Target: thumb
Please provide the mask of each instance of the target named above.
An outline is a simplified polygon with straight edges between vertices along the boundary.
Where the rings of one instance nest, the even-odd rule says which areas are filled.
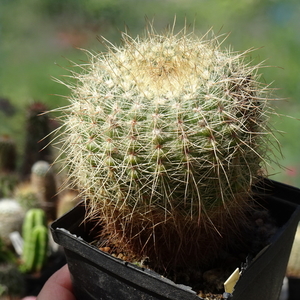
[[[43,287],[36,300],[76,300],[75,296],[73,295],[72,288],[72,284],[69,271],[67,265],[66,265],[60,269],[50,277]]]

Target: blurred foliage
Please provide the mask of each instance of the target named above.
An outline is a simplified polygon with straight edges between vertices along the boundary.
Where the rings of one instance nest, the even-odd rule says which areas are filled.
[[[3,241],[1,237],[0,238],[0,266],[1,264],[10,263],[16,263],[16,259],[14,253],[9,249],[8,248]]]
[[[0,107],[0,134],[11,134],[20,144],[19,153],[23,152],[24,137],[25,107],[36,101],[42,101],[51,109],[67,104],[66,98],[55,95],[68,95],[68,89],[63,85],[56,83],[51,77],[67,80],[68,70],[72,61],[79,63],[86,59],[85,54],[76,48],[84,48],[102,52],[103,46],[97,40],[97,36],[102,35],[114,43],[120,43],[120,32],[126,28],[131,35],[141,34],[145,26],[145,17],[151,20],[154,18],[154,27],[159,31],[163,30],[168,24],[172,25],[176,14],[176,30],[180,30],[186,22],[195,28],[196,33],[203,34],[211,28],[218,34],[230,34],[224,42],[225,46],[232,45],[235,50],[243,51],[249,48],[258,48],[251,55],[254,62],[267,59],[266,65],[275,67],[262,69],[263,75],[262,80],[268,83],[274,81],[273,86],[278,88],[276,95],[289,100],[274,102],[280,114],[299,118],[300,101],[297,96],[300,92],[299,79],[300,60],[298,53],[300,45],[299,24],[300,2],[296,0],[246,0],[242,1],[224,0],[167,0],[163,1],[153,0],[42,0],[0,0],[0,98],[9,99],[14,109],[14,114],[8,114]],[[300,162],[298,158],[300,135],[300,124],[291,118],[281,118],[273,119],[273,126],[287,133],[278,136],[285,158],[280,161],[289,170],[274,169],[270,168],[270,172],[279,173],[272,178],[300,187]]]

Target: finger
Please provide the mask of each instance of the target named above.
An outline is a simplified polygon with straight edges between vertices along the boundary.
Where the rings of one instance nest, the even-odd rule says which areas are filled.
[[[52,299],[61,300],[76,300],[76,299],[72,292],[72,284],[69,271],[67,265],[66,265],[52,275],[49,279],[45,284],[38,296],[36,300],[54,300]]]

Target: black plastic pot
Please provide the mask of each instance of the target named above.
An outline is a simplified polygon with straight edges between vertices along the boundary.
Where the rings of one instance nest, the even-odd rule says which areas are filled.
[[[288,277],[288,292],[289,296],[287,300],[299,300],[300,296],[300,278],[296,277]]]
[[[188,287],[176,284],[154,272],[136,266],[113,257],[88,244],[92,235],[94,224],[84,224],[85,206],[80,204],[72,210],[53,223],[51,227],[54,240],[64,248],[73,283],[75,294],[78,300],[94,300],[98,299],[113,300],[125,300],[129,299],[138,300],[170,299],[175,300],[182,300],[201,299]],[[234,293],[228,297],[233,300],[276,300],[279,296],[295,233],[300,217],[300,190],[271,180],[264,180],[263,184],[256,189],[260,203],[269,209],[279,225],[279,230],[272,238],[269,245],[246,267],[235,287]]]

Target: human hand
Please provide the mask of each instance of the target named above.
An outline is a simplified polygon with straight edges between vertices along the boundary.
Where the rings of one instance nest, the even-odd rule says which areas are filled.
[[[37,297],[38,298],[32,297],[26,297],[21,300],[54,300],[52,299],[59,300],[76,300],[75,296],[73,295],[72,288],[72,284],[69,271],[67,265],[66,265],[60,269],[49,278],[45,284]]]
[[[72,284],[68,267],[66,264],[65,266],[60,269],[50,277],[48,281],[45,284],[38,296],[36,300],[54,300],[52,299],[61,300],[76,300],[76,299],[72,291]]]

